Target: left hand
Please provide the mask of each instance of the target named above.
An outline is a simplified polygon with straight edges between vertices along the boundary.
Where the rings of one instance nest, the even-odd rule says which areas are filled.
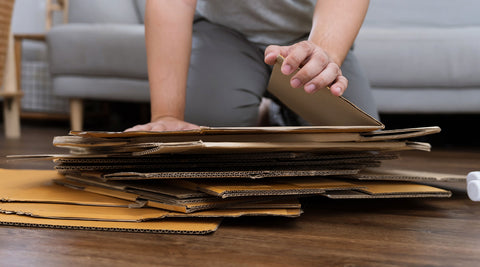
[[[348,86],[348,82],[347,77],[343,76],[339,64],[334,61],[322,48],[310,41],[304,41],[288,46],[283,46],[271,45],[266,48],[264,61],[270,65],[274,64],[278,55],[282,55],[285,59],[281,68],[281,72],[285,75],[289,75],[299,68],[301,69],[291,78],[290,83],[292,87],[297,88],[303,87],[306,92],[311,93],[315,92],[329,85],[332,94],[338,96],[342,95]]]

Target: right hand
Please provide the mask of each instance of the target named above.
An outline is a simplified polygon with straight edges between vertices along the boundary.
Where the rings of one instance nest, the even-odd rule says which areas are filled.
[[[127,129],[126,128],[125,132],[134,131],[171,131],[192,130],[201,128],[197,125],[189,123],[171,116],[165,116],[157,119],[149,123],[135,126]]]

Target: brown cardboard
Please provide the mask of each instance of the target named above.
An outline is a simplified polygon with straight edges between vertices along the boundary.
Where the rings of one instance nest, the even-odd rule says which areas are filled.
[[[427,172],[407,170],[389,169],[380,167],[382,168],[369,168],[362,170],[358,173],[353,175],[345,176],[345,178],[350,178],[362,180],[405,181],[432,182],[454,182],[465,181],[466,177],[464,175],[460,175],[443,173],[431,172]]]
[[[35,218],[28,216],[24,216],[13,214],[0,214],[0,225],[21,226],[47,228],[86,230],[114,231],[131,232],[161,233],[190,234],[208,234],[217,230],[221,222],[221,218],[170,218],[159,221],[137,222],[122,222],[100,221],[76,220],[63,220],[55,219]]]
[[[319,176],[342,175],[354,174],[358,172],[358,169],[327,169],[323,168],[315,169],[307,169],[279,170],[269,170],[269,169],[250,171],[224,171],[220,170],[216,171],[215,170],[209,171],[192,171],[194,172],[182,171],[156,172],[120,172],[106,173],[101,176],[104,181],[138,180],[165,179],[202,179],[211,178],[222,179],[231,178],[254,179],[278,177],[305,176]],[[75,174],[75,171],[71,172],[69,170],[60,172],[67,175]]]
[[[73,152],[77,154],[111,154],[141,156],[148,155],[176,153],[190,153],[194,154],[209,153],[252,153],[275,152],[313,152],[346,151],[369,151],[373,150],[380,151],[398,151],[415,149],[429,151],[430,147],[428,144],[416,142],[396,141],[385,141],[379,142],[375,141],[365,142],[269,142],[213,142],[193,141],[191,142],[165,143],[142,143],[119,147],[85,148],[78,148]]]
[[[331,94],[329,88],[323,88],[312,94],[306,93],[303,88],[294,88],[290,86],[290,79],[295,75],[298,70],[288,76],[281,73],[280,69],[283,62],[283,57],[279,56],[274,66],[267,89],[272,94],[284,104],[307,121],[313,125],[344,126],[356,126],[369,127],[370,131],[382,129],[384,125],[361,110],[343,97],[338,97]]]
[[[450,197],[451,193],[450,191],[427,185],[405,182],[377,181],[357,181],[353,183],[363,187],[363,188],[355,190],[339,191],[334,191],[323,193],[324,196],[334,199],[352,199],[375,198],[415,198],[438,197]]]
[[[128,207],[132,202],[91,193],[87,193],[53,184],[52,179],[62,178],[63,177],[53,170],[26,170],[0,169],[0,198],[2,202],[32,202],[55,203],[77,204],[82,205],[111,206]]]
[[[248,197],[225,199],[215,197],[203,198],[198,198],[193,201],[178,200],[178,199],[163,197],[153,197],[125,192],[121,191],[121,190],[98,186],[90,185],[81,185],[81,182],[77,180],[74,181],[66,179],[57,179],[55,182],[78,189],[83,191],[92,192],[99,194],[117,198],[140,202],[144,201],[146,206],[172,211],[187,213],[197,212],[203,210],[232,207],[243,203],[243,207],[251,208],[256,205],[253,203],[261,202],[260,206],[264,207],[265,206],[264,202],[269,200],[280,199],[279,197],[274,198],[274,197],[267,198],[263,197]],[[252,206],[245,206],[248,202]]]
[[[306,178],[294,177],[287,179],[278,179],[267,181],[251,181],[223,180],[219,181],[215,180],[208,180],[196,181],[188,180],[172,181],[171,183],[191,189],[195,189],[216,196],[224,198],[248,196],[261,196],[284,195],[294,195],[296,196],[321,194],[328,190],[346,190],[359,189],[363,187],[347,181],[330,179],[319,177],[314,177]]]
[[[443,196],[450,196],[451,192],[447,190],[442,189],[427,185],[411,183],[407,182],[396,182],[394,183],[386,181],[355,181],[354,184],[364,187],[357,190],[373,195],[390,195],[413,194],[419,195],[424,194],[437,194]]]
[[[423,193],[419,194],[415,193],[402,193],[396,194],[392,193],[388,194],[378,194],[372,195],[364,192],[356,191],[350,190],[352,191],[330,191],[323,194],[322,195],[329,198],[334,199],[378,199],[409,198],[443,198],[451,196],[451,192],[439,193]]]
[[[41,203],[0,203],[0,213],[28,216],[39,218],[67,220],[109,221],[114,222],[139,222],[155,220],[159,220],[167,218],[218,217],[262,216],[271,216],[298,217],[301,213],[301,208],[296,208],[282,209],[278,208],[274,209],[229,209],[202,211],[188,214],[168,211],[159,209],[149,208],[104,207],[61,204]]]

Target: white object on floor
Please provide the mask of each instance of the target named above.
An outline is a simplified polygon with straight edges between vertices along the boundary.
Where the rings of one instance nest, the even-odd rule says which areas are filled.
[[[469,197],[472,201],[480,201],[480,171],[476,171],[474,172],[470,172],[467,176],[467,193]]]

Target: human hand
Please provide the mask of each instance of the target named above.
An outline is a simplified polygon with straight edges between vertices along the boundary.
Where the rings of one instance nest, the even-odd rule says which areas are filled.
[[[125,132],[132,131],[173,131],[190,130],[199,129],[200,127],[194,124],[189,123],[170,116],[165,116],[157,119],[149,123],[141,125],[137,125],[133,127],[126,129]]]
[[[301,69],[291,78],[290,83],[292,87],[297,88],[304,87],[305,92],[312,93],[329,85],[332,95],[341,96],[348,86],[348,81],[346,77],[342,75],[342,72],[339,66],[322,48],[310,41],[303,41],[289,46],[283,46],[271,45],[266,48],[264,62],[272,66],[276,61],[277,56],[280,55],[285,58],[280,71],[285,75],[289,75],[299,68]]]

